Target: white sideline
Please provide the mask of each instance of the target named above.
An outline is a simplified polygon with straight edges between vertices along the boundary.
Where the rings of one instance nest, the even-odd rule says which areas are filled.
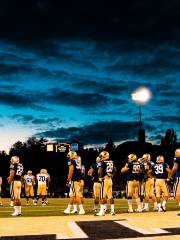
[[[71,221],[67,223],[69,226],[69,227],[72,231],[74,236],[65,236],[61,234],[56,234],[56,239],[62,239],[66,238],[67,239],[82,238],[88,238],[88,237],[84,232],[74,221]]]

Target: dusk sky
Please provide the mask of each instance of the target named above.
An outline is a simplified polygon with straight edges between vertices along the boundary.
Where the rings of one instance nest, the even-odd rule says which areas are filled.
[[[85,145],[98,144],[105,144],[110,137],[117,143],[129,140],[136,140],[138,127],[139,116],[138,107],[131,99],[131,93],[139,87],[144,86],[150,89],[152,93],[152,98],[147,104],[142,106],[142,116],[143,126],[146,130],[146,141],[159,144],[162,137],[168,128],[173,128],[177,134],[178,142],[180,138],[180,109],[179,105],[180,95],[180,0],[165,0],[159,1],[147,0],[121,1],[105,3],[104,1],[93,0],[89,1],[31,0],[26,1],[16,0],[0,1],[0,137],[0,150],[8,150],[11,145],[17,141],[26,141],[29,136],[42,137],[63,142],[79,138]]]

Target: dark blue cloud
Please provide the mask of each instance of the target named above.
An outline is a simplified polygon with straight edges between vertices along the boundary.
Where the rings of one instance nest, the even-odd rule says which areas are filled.
[[[101,144],[106,142],[111,138],[115,141],[119,141],[131,139],[136,139],[137,137],[138,122],[126,122],[114,121],[110,121],[108,122],[100,122],[80,127],[59,128],[51,131],[47,131],[34,135],[37,137],[42,137],[56,139],[54,140],[60,141],[64,138],[67,141],[72,141],[75,139],[79,139],[85,144]],[[146,125],[146,129],[152,130],[154,126]]]

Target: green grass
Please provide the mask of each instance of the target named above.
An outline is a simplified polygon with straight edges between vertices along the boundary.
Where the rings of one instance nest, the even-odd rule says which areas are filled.
[[[46,216],[64,216],[63,211],[66,207],[69,199],[65,198],[50,198],[49,201],[49,205],[45,206],[41,206],[41,202],[39,199],[38,205],[34,206],[31,204],[27,206],[26,205],[26,201],[23,197],[22,200],[22,211],[23,217],[27,217]],[[9,207],[10,199],[3,199],[2,198],[4,206],[0,206],[0,218],[7,217],[11,217],[10,215],[13,211],[13,207]],[[115,199],[115,207],[116,213],[126,213],[127,211],[127,200],[125,199]],[[90,214],[93,215],[93,210],[92,212],[93,206],[93,199],[85,199],[84,207],[86,212],[86,214]],[[179,210],[179,208],[177,202],[173,199],[169,199],[168,203],[167,204],[167,211]],[[152,209],[152,205],[150,200],[150,210]],[[136,206],[134,203],[134,208],[136,208]],[[149,213],[145,213],[143,214],[147,214]],[[29,202],[32,203],[32,201]]]

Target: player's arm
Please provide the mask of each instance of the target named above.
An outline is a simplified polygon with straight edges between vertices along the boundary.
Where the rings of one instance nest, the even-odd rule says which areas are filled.
[[[125,173],[125,172],[129,171],[129,168],[127,164],[121,169],[121,173]]]
[[[2,184],[2,178],[0,176],[0,187]]]
[[[74,170],[74,166],[72,163],[69,167],[69,171],[67,179],[68,182],[70,182],[72,178]]]
[[[178,163],[174,163],[171,173],[171,177],[174,176],[174,175],[177,171],[178,167]]]
[[[8,179],[8,183],[11,183],[13,179],[15,172],[15,170],[14,169],[10,169],[10,173]]]
[[[94,172],[94,170],[91,166],[87,173],[88,176],[92,177],[92,176]]]
[[[103,168],[100,166],[98,169],[98,177],[101,178],[102,178],[103,174]]]
[[[169,167],[169,166],[166,167],[166,171],[168,174],[168,178],[172,176],[172,171]]]
[[[52,182],[51,181],[51,178],[49,174],[48,179],[48,183]]]

